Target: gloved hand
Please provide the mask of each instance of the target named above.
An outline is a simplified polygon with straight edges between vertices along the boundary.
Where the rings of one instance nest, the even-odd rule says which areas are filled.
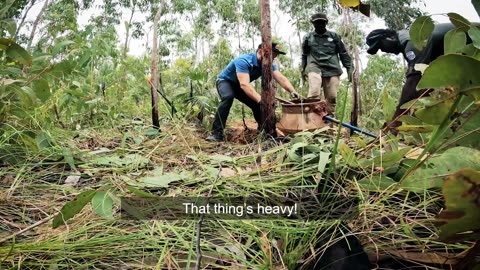
[[[351,69],[347,69],[347,73],[349,82],[352,82],[353,78],[353,68],[349,68]]]
[[[294,90],[295,91],[290,92],[291,97],[297,99],[301,96]]]

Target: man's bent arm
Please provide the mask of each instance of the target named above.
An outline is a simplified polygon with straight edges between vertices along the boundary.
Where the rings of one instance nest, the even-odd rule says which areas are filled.
[[[248,73],[236,73],[240,84],[241,89],[247,94],[247,96],[258,103],[260,102],[261,98],[261,96],[257,93],[255,89],[250,83],[250,77]]]
[[[296,91],[292,85],[289,81],[280,71],[276,70],[274,71],[273,72],[273,78],[279,83],[282,88],[291,93]]]

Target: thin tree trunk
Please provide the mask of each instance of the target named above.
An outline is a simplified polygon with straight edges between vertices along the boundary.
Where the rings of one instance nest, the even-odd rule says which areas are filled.
[[[38,15],[33,24],[32,29],[28,43],[27,47],[27,51],[30,50],[31,45],[36,31],[36,29],[48,5],[49,0],[45,0],[45,2],[41,10]]]
[[[124,57],[125,58],[127,54],[129,45],[128,44],[130,32],[131,25],[135,11],[136,4],[135,6],[134,2],[136,1],[131,1],[132,10],[131,15],[128,22],[128,26],[126,27],[126,31],[124,47],[123,55]]]
[[[164,0],[161,0],[159,4],[158,10],[154,18],[153,31],[152,59],[151,72],[152,83],[151,86],[152,110],[152,121],[153,127],[158,129],[160,128],[159,123],[158,102],[158,97],[157,93],[159,77],[157,72],[158,60],[158,46],[157,42],[159,38],[158,31],[158,25],[163,7],[164,3]]]
[[[354,126],[358,126],[358,102],[359,98],[358,97],[358,88],[359,82],[357,74],[358,66],[358,50],[354,40],[355,40],[355,36],[350,27],[352,24],[350,14],[348,8],[344,8],[345,20],[345,29],[349,29],[348,34],[348,39],[349,46],[354,53],[354,59],[355,65],[353,73],[352,84],[352,106],[351,119],[350,124]],[[353,135],[353,130],[351,130],[351,135]]]
[[[26,10],[16,30],[14,37],[16,39],[20,31],[20,30],[23,26],[26,18],[30,10],[33,6],[35,4],[36,0],[32,0],[30,3],[29,7]]]
[[[275,89],[273,85],[272,74],[272,50],[271,45],[272,41],[270,13],[270,4],[269,0],[260,0],[261,18],[261,30],[263,54],[262,61],[262,75],[261,84],[262,88],[261,97],[261,124],[261,128],[268,136],[277,137],[275,123]]]
[[[132,10],[131,13],[131,15],[128,22],[126,26],[126,30],[124,46],[123,54],[123,58],[126,59],[127,55],[127,53],[129,50],[129,39],[131,24],[135,12],[135,8],[136,6],[133,0],[130,1]],[[127,80],[127,69],[125,63],[123,67],[123,71],[122,78],[125,83]]]

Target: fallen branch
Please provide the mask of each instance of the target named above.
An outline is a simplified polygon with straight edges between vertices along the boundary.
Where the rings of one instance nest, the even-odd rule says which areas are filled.
[[[55,214],[56,215],[51,215],[46,218],[39,221],[27,227],[26,228],[14,233],[6,238],[0,239],[0,244],[9,240],[26,232],[47,222],[52,219],[57,215]]]

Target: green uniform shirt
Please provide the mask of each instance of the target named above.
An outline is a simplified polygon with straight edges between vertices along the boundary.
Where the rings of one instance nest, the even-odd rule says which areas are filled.
[[[302,62],[303,68],[307,67],[306,72],[321,72],[322,77],[326,77],[339,76],[343,73],[340,64],[340,60],[346,69],[350,69],[353,68],[352,60],[345,48],[345,46],[338,34],[330,31],[327,31],[321,35],[315,32],[310,32],[304,37],[302,45]]]

